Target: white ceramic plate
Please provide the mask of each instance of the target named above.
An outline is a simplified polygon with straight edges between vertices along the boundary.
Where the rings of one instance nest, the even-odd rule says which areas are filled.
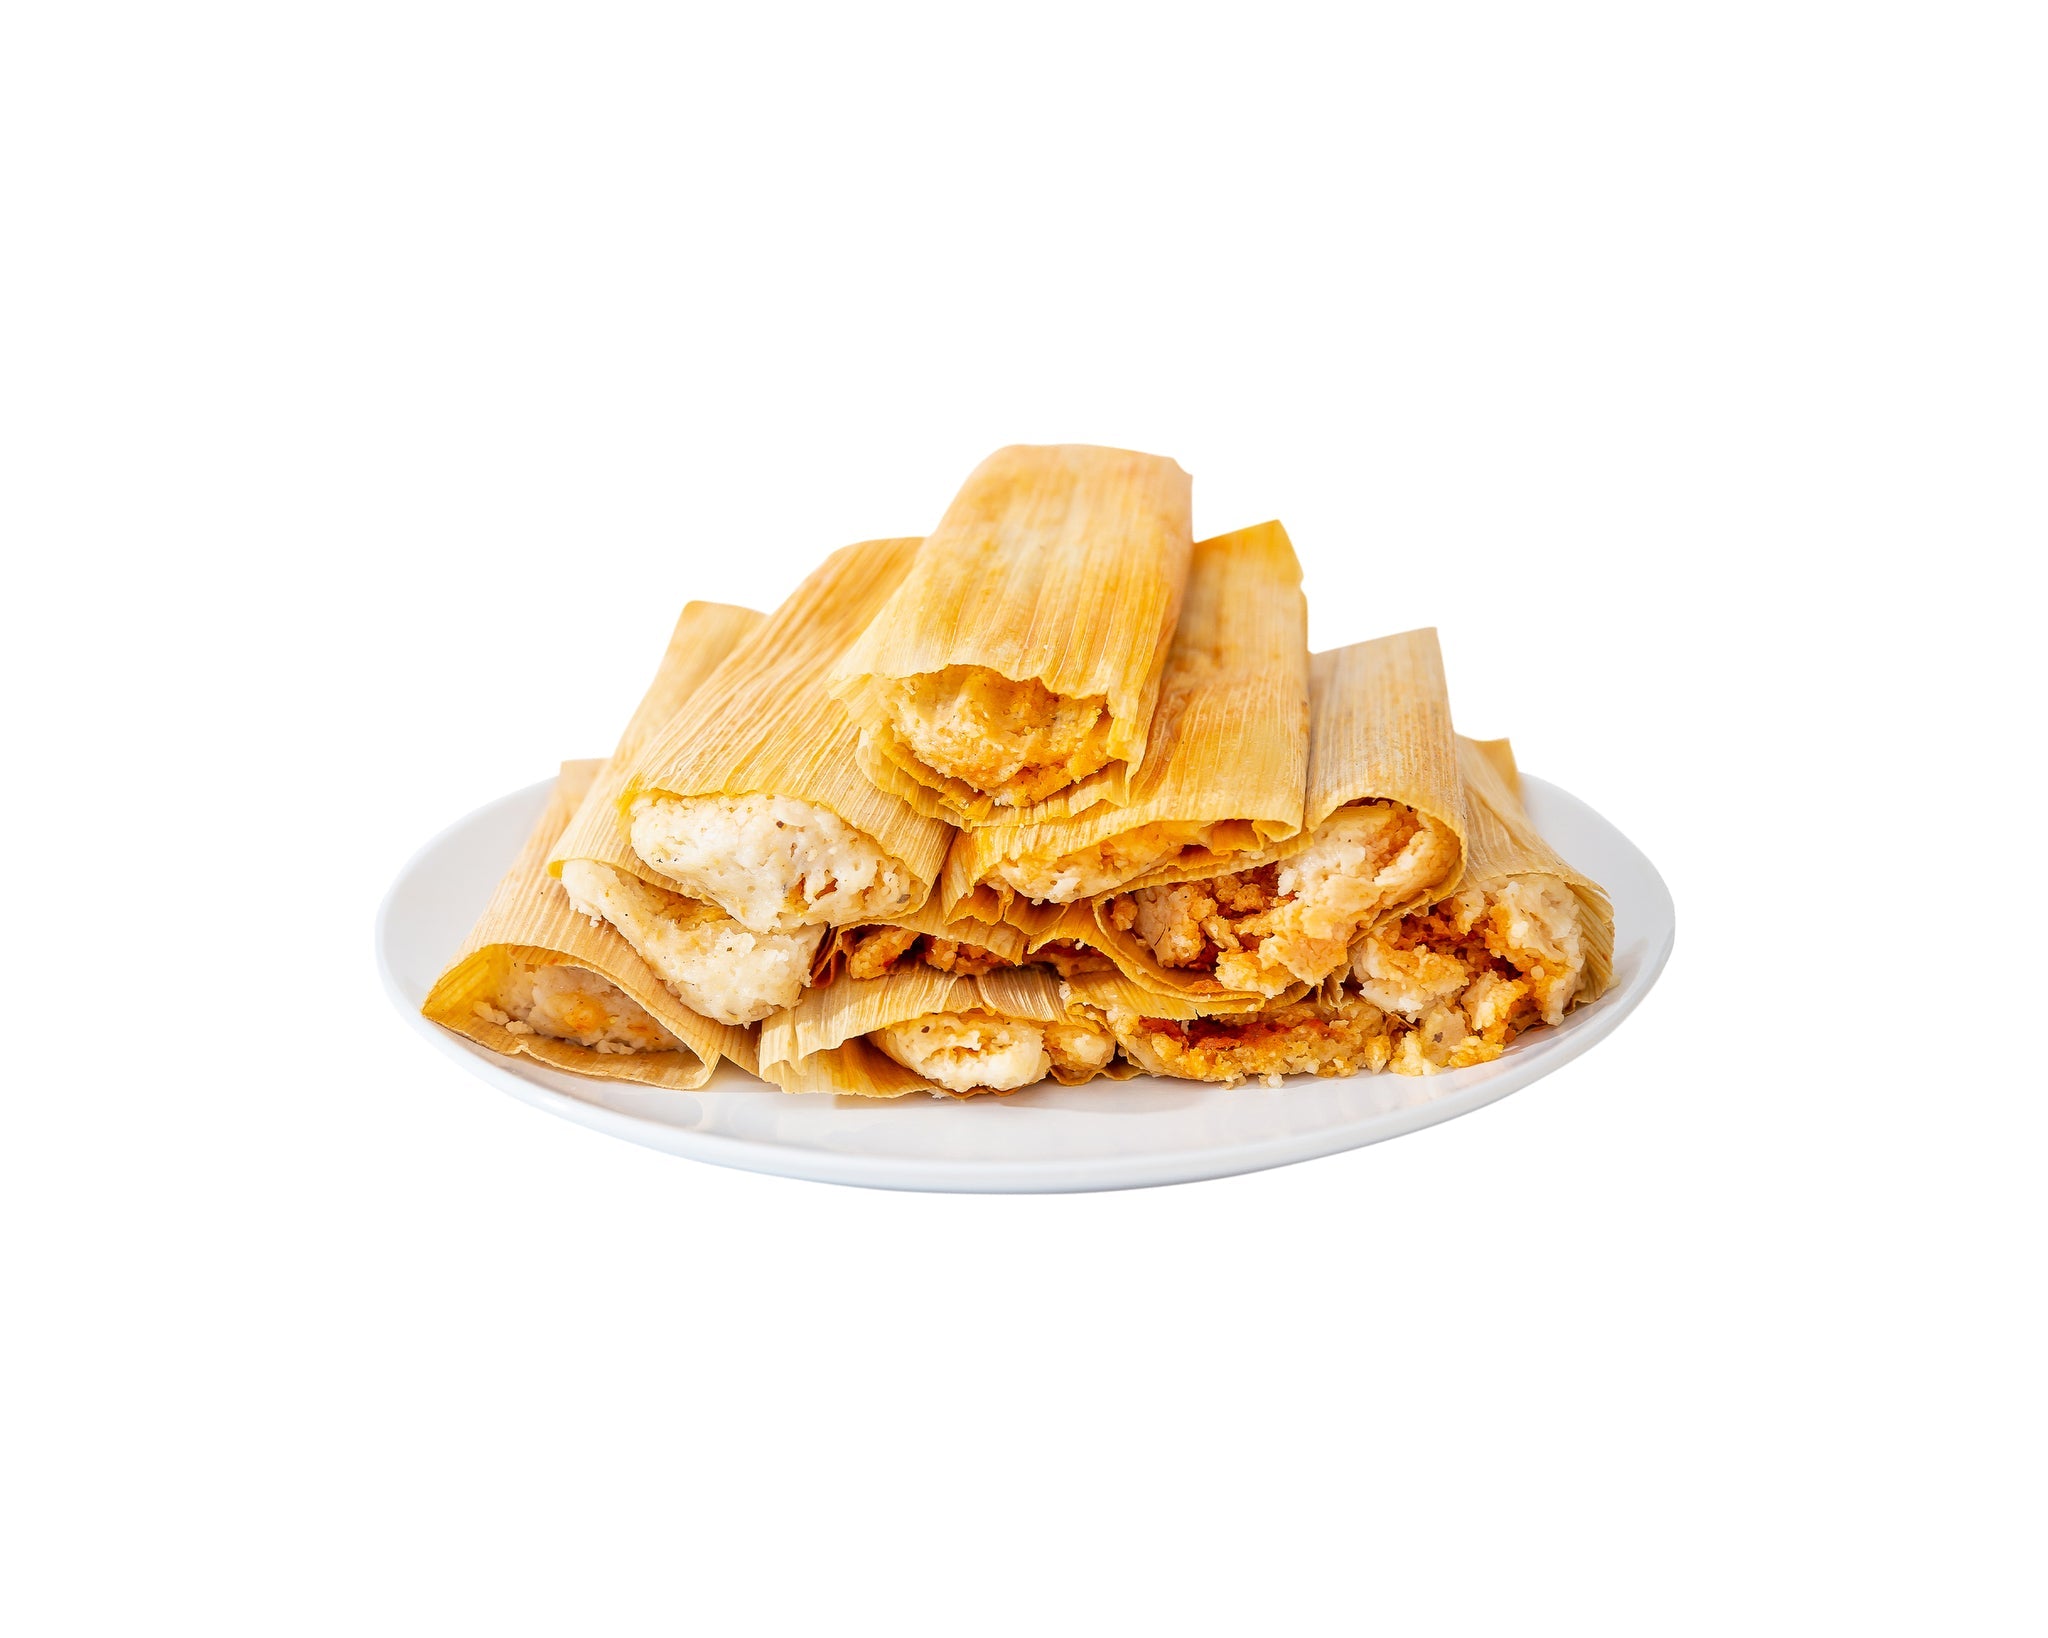
[[[1394,1137],[1475,1110],[1556,1070],[1608,1035],[1650,990],[1671,952],[1675,929],[1673,901],[1650,861],[1601,816],[1556,786],[1524,776],[1526,806],[1553,847],[1612,893],[1617,917],[1614,986],[1600,1000],[1573,1013],[1561,1028],[1531,1031],[1493,1063],[1428,1078],[1385,1074],[1326,1080],[1300,1075],[1278,1089],[1255,1083],[1228,1088],[1148,1077],[1068,1089],[1051,1084],[1001,1098],[868,1100],[785,1094],[726,1064],[697,1092],[652,1091],[563,1073],[486,1051],[422,1018],[419,1008],[537,818],[552,782],[540,782],[481,808],[429,841],[406,865],[380,907],[376,933],[379,963],[391,999],[427,1038],[479,1076],[531,1104],[603,1132],[690,1158],[796,1178],[888,1188],[973,1192],[1058,1192],[1147,1186],[1225,1176],[1316,1158]]]

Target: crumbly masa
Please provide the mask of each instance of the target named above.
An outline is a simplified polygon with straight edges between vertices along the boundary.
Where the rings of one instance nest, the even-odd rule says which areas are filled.
[[[974,977],[1016,965],[994,952],[965,941],[918,933],[909,928],[885,927],[853,929],[846,971],[854,979],[878,979],[907,965],[919,963],[955,976]]]
[[[1197,881],[1136,890],[1109,901],[1110,925],[1139,939],[1162,968],[1205,970],[1230,989],[1274,997],[1298,983],[1316,983],[1343,967],[1350,945],[1377,916],[1449,876],[1458,856],[1456,836],[1447,826],[1402,804],[1374,800],[1341,808],[1317,827],[1306,847],[1281,862]]]
[[[1113,1011],[1109,1018],[1128,1057],[1156,1074],[1225,1082],[1303,1073],[1345,1075],[1365,1070],[1422,1075],[1492,1061],[1526,1028],[1561,1022],[1585,978],[1585,949],[1578,901],[1562,880],[1534,874],[1459,893],[1426,911],[1401,917],[1368,931],[1351,954],[1349,982],[1295,1002],[1271,1002],[1256,1015],[1174,1021]]]
[[[1108,1027],[1089,1018],[1044,1024],[974,1009],[957,1013],[933,1013],[875,1032],[869,1039],[891,1059],[954,1095],[1015,1090],[1043,1079],[1056,1069],[1078,1078],[1111,1062],[1116,1042]]]
[[[1401,1043],[1413,1073],[1455,1067],[1496,1057],[1519,1032],[1540,1023],[1559,1024],[1586,980],[1586,952],[1579,900],[1559,877],[1534,874],[1459,892],[1425,912],[1405,916],[1367,932],[1351,955],[1351,980],[1363,998],[1415,1022],[1414,1040]]]
[[[1070,940],[1053,940],[1018,963],[971,941],[926,934],[894,925],[843,929],[838,935],[846,958],[846,976],[871,981],[918,963],[955,976],[973,977],[1021,966],[1045,966],[1067,979],[1085,973],[1114,971],[1114,964],[1107,956]]]
[[[532,1034],[570,1041],[602,1054],[621,1055],[682,1049],[684,1045],[627,994],[601,975],[571,963],[538,964],[514,959],[493,1000],[474,1003],[475,1013],[515,1034]]]
[[[1020,894],[1033,901],[1064,904],[1110,892],[1141,875],[1194,849],[1224,854],[1228,840],[1251,827],[1233,822],[1208,823],[1156,821],[1054,857],[1032,855],[998,862],[993,875]]]
[[[1077,1017],[1073,1021],[1049,1023],[1042,1026],[1053,1073],[1070,1075],[1076,1078],[1106,1068],[1115,1056],[1116,1042],[1113,1034],[1099,1017]]]
[[[1052,693],[1038,679],[1013,680],[982,667],[960,665],[889,682],[883,692],[884,732],[921,764],[944,778],[957,779],[1002,806],[1027,806],[1099,770],[1109,762],[1111,721],[1105,696],[1067,698]]]
[[[635,853],[689,896],[711,901],[753,933],[789,933],[805,927],[842,924],[896,914],[912,907],[923,889],[903,864],[827,808],[791,797],[754,794],[742,796],[640,796],[632,805],[630,834]]]
[[[1226,1083],[1301,1073],[1332,1077],[1385,1068],[1393,1051],[1383,1011],[1347,990],[1331,1002],[1317,996],[1290,1003],[1273,1003],[1253,1016],[1180,1020],[1146,1018],[1118,1010],[1109,1019],[1127,1056],[1152,1074]]]
[[[700,1014],[729,1025],[741,1026],[759,1021],[778,1008],[794,1004],[803,991],[823,927],[808,927],[789,932],[754,933],[715,904],[663,889],[596,860],[565,860],[560,880],[577,911],[613,926],[679,1000]]]

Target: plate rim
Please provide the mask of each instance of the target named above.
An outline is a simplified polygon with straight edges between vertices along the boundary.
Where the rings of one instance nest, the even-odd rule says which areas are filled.
[[[513,1064],[425,1018],[395,972],[390,953],[394,916],[424,861],[455,835],[506,804],[541,802],[555,780],[547,778],[499,795],[444,825],[411,852],[381,896],[374,921],[374,950],[382,987],[395,1009],[436,1047],[479,1078],[532,1107],[641,1147],[733,1169],[797,1180],[900,1191],[959,1193],[1069,1193],[1169,1186],[1279,1168],[1388,1141],[1469,1114],[1554,1073],[1612,1034],[1657,984],[1675,946],[1676,916],[1668,885],[1647,855],[1596,809],[1552,783],[1523,772],[1523,783],[1574,803],[1600,821],[1639,861],[1660,913],[1640,974],[1549,1033],[1544,1054],[1518,1075],[1512,1067],[1428,1100],[1351,1122],[1204,1150],[1005,1161],[859,1154],[694,1130],[607,1107],[521,1075]],[[710,1086],[682,1095],[715,1096],[730,1089]],[[650,1089],[649,1098],[676,1095]]]

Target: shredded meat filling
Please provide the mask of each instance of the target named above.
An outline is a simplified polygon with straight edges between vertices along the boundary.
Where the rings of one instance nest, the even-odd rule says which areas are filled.
[[[1385,1068],[1393,1049],[1382,1012],[1356,995],[1347,992],[1333,1001],[1313,999],[1271,1007],[1251,1018],[1139,1019],[1133,1028],[1119,1032],[1130,1055],[1155,1073],[1224,1083],[1304,1073],[1332,1077]]]
[[[938,971],[971,978],[1016,965],[986,948],[959,941],[892,926],[856,931],[847,960],[847,973],[855,979],[876,979],[899,969],[907,962],[920,962]]]
[[[1109,900],[1109,925],[1139,941],[1162,968],[1208,972],[1229,988],[1276,996],[1294,982],[1317,982],[1340,968],[1357,933],[1384,909],[1426,889],[1456,862],[1456,840],[1450,831],[1401,804],[1374,802],[1342,808],[1320,826],[1307,846],[1281,862],[1198,881],[1136,890]]]
[[[1419,1054],[1436,1067],[1455,1067],[1496,1057],[1521,1032],[1540,1023],[1559,1023],[1577,991],[1584,967],[1575,911],[1567,888],[1552,879],[1531,877],[1491,891],[1469,890],[1370,932],[1353,955],[1352,976],[1360,991],[1396,1018],[1414,1019],[1415,1040],[1401,1042],[1404,1053]]]

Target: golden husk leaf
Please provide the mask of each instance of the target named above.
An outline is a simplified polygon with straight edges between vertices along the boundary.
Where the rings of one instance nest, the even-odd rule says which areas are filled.
[[[1282,525],[1269,522],[1197,543],[1193,549],[1185,600],[1164,672],[1146,756],[1124,806],[1099,805],[1075,816],[1028,824],[989,824],[959,833],[949,852],[938,895],[948,914],[997,921],[1018,896],[995,872],[1004,861],[1061,859],[1157,824],[1222,826],[1211,847],[1191,845],[1122,883],[1118,891],[1209,876],[1258,862],[1301,830],[1309,744],[1307,614],[1298,559]]]
[[[703,1086],[722,1057],[753,1071],[758,1063],[754,1031],[719,1024],[683,1007],[617,932],[578,913],[546,868],[554,844],[604,764],[592,760],[565,763],[543,814],[452,963],[435,984],[422,1007],[424,1015],[492,1051],[512,1056],[524,1054],[552,1067],[581,1074],[681,1090]],[[476,1013],[476,1003],[491,1001],[515,959],[541,966],[566,963],[592,971],[613,983],[692,1050],[607,1055],[565,1040],[513,1032]]]
[[[1464,824],[1458,757],[1440,648],[1434,628],[1423,628],[1316,654],[1310,660],[1311,730],[1304,826],[1307,833],[1348,803],[1376,799],[1403,803],[1440,821],[1463,838]]]
[[[1064,700],[1106,699],[1112,762],[1084,780],[1027,808],[1001,810],[1006,819],[1034,820],[1128,800],[1130,778],[1144,757],[1168,650],[1180,613],[1192,544],[1191,479],[1171,458],[1085,445],[1010,446],[994,453],[970,475],[900,586],[833,672],[831,686],[862,729],[861,756],[871,779],[933,816],[968,825],[986,822],[996,805],[991,796],[926,764],[889,729],[882,693],[887,684],[956,667],[978,667],[1017,682],[1035,681]]]
[[[1083,974],[1065,983],[1065,993],[1071,1004],[1091,1006],[1110,1014],[1119,1012],[1146,1017],[1183,1021],[1201,1017],[1223,1017],[1255,1014],[1265,1007],[1295,1000],[1308,992],[1310,986],[1296,985],[1277,998],[1240,995],[1225,991],[1202,997],[1164,992],[1120,972]]]
[[[1614,924],[1612,903],[1604,889],[1563,860],[1540,834],[1524,809],[1520,795],[1520,777],[1507,739],[1483,742],[1458,737],[1458,748],[1466,795],[1467,856],[1462,888],[1490,888],[1516,876],[1543,874],[1563,879],[1579,902],[1587,957],[1586,974],[1576,1000],[1583,1002],[1597,998],[1611,983]]]
[[[650,791],[680,797],[764,794],[800,799],[828,809],[903,865],[929,894],[953,834],[950,827],[869,783],[857,763],[858,732],[842,705],[824,690],[824,676],[902,582],[920,543],[905,538],[863,542],[834,552],[764,623],[752,631],[634,758],[621,783],[616,807],[626,822],[633,799]],[[648,879],[674,886],[657,872]]]
[[[672,891],[673,884],[646,865],[633,850],[619,800],[635,760],[741,641],[758,629],[765,618],[756,611],[729,605],[692,601],[681,612],[656,673],[608,760],[554,848],[546,868],[558,879],[567,860],[592,860]]]

